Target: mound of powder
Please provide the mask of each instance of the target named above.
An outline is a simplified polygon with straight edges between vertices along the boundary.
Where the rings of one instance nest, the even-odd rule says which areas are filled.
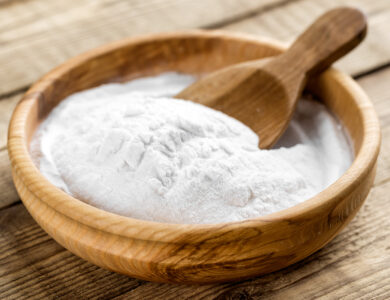
[[[34,161],[42,173],[55,185],[77,198],[99,208],[122,215],[147,220],[176,223],[215,223],[248,219],[278,211],[295,205],[313,196],[334,182],[351,165],[352,157],[349,145],[341,127],[323,105],[314,101],[302,100],[288,130],[274,150],[258,150],[258,136],[245,125],[222,113],[189,101],[170,98],[194,80],[191,76],[169,73],[155,77],[143,78],[124,84],[108,84],[72,95],[60,103],[40,126],[34,137],[30,148]]]

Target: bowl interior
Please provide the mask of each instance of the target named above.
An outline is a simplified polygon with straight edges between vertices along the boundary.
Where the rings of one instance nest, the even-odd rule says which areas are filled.
[[[9,138],[17,137],[23,140],[26,152],[32,136],[38,125],[59,102],[66,97],[78,91],[94,87],[104,83],[126,81],[139,77],[154,75],[168,71],[174,71],[197,75],[209,72],[228,65],[248,60],[263,58],[281,53],[285,49],[276,43],[248,37],[218,32],[210,32],[196,31],[179,33],[154,35],[120,41],[91,51],[74,58],[50,72],[32,87],[26,94],[16,111],[15,115],[23,121],[23,126],[16,122],[11,123]],[[330,69],[317,78],[311,80],[308,89],[320,99],[341,121],[346,128],[352,140],[356,158],[360,152],[365,139],[371,140],[367,146],[367,167],[375,162],[379,140],[379,130],[376,117],[369,100],[351,78],[335,70]],[[343,185],[339,185],[326,195],[310,203],[315,206],[336,194],[343,187],[352,182],[354,178],[349,178]],[[308,200],[295,207],[305,207]],[[293,208],[288,211],[299,213],[299,209]],[[51,186],[52,191],[59,190]]]
[[[26,142],[29,143],[37,126],[62,99],[78,91],[94,87],[104,83],[113,82],[122,82],[140,77],[153,75],[168,71],[174,71],[197,75],[213,71],[222,67],[248,60],[257,59],[279,54],[284,49],[275,44],[258,40],[227,37],[216,34],[202,35],[187,33],[180,35],[162,35],[158,38],[139,38],[137,42],[122,41],[87,53],[73,59],[47,75],[40,83],[40,89],[45,91],[33,105],[31,109],[37,113],[30,114],[26,124]],[[363,134],[362,121],[360,110],[353,97],[344,89],[340,88],[336,92],[332,89],[327,89],[327,86],[335,84],[332,76],[323,76],[322,81],[318,85],[318,80],[311,83],[311,92],[321,99],[342,122],[350,134],[356,153],[360,148]]]

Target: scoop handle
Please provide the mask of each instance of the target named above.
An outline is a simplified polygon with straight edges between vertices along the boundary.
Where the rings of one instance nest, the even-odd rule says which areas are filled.
[[[286,52],[282,55],[281,60],[284,61],[292,67],[305,73],[309,76],[317,74],[329,67],[332,63],[340,58],[357,46],[365,37],[367,25],[365,15],[359,10],[355,8],[345,7],[341,7],[330,10],[321,16],[303,33],[296,40]]]

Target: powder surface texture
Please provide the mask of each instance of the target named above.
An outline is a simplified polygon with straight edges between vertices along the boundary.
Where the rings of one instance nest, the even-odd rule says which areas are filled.
[[[287,131],[273,150],[258,150],[258,136],[242,123],[220,112],[189,101],[172,99],[172,96],[194,81],[194,77],[173,73],[166,73],[159,76],[139,79],[125,84],[108,84],[72,95],[60,103],[40,126],[32,141],[30,149],[34,161],[39,169],[52,183],[78,199],[102,209],[122,215],[147,220],[175,223],[215,223],[248,219],[272,213],[295,205],[315,195],[333,183],[351,165],[352,157],[350,148],[342,128],[322,104],[309,100],[300,100],[296,113]]]

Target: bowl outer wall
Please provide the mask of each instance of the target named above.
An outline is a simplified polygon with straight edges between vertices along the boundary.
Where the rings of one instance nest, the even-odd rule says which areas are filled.
[[[313,90],[326,98],[340,94],[353,100],[357,110],[356,120],[360,118],[361,137],[355,139],[356,157],[352,165],[343,176],[328,188],[314,197],[294,207],[267,216],[245,221],[206,225],[173,224],[152,222],[123,217],[95,208],[68,195],[48,182],[31,161],[27,147],[31,132],[26,126],[30,118],[40,119],[39,104],[49,101],[47,95],[60,88],[60,83],[71,79],[73,70],[80,64],[98,57],[106,56],[120,48],[156,40],[183,39],[217,39],[225,43],[248,43],[257,47],[267,48],[266,56],[278,54],[283,48],[276,43],[223,32],[192,31],[183,33],[163,34],[128,39],[101,47],[74,58],[50,72],[30,88],[16,108],[10,124],[8,146],[16,188],[22,200],[37,222],[58,242],[74,253],[94,263],[112,270],[144,279],[167,282],[213,282],[240,279],[277,270],[305,257],[322,247],[334,237],[354,216],[366,197],[373,181],[380,142],[379,124],[371,103],[359,86],[348,76],[333,69],[329,70],[312,83]]]

